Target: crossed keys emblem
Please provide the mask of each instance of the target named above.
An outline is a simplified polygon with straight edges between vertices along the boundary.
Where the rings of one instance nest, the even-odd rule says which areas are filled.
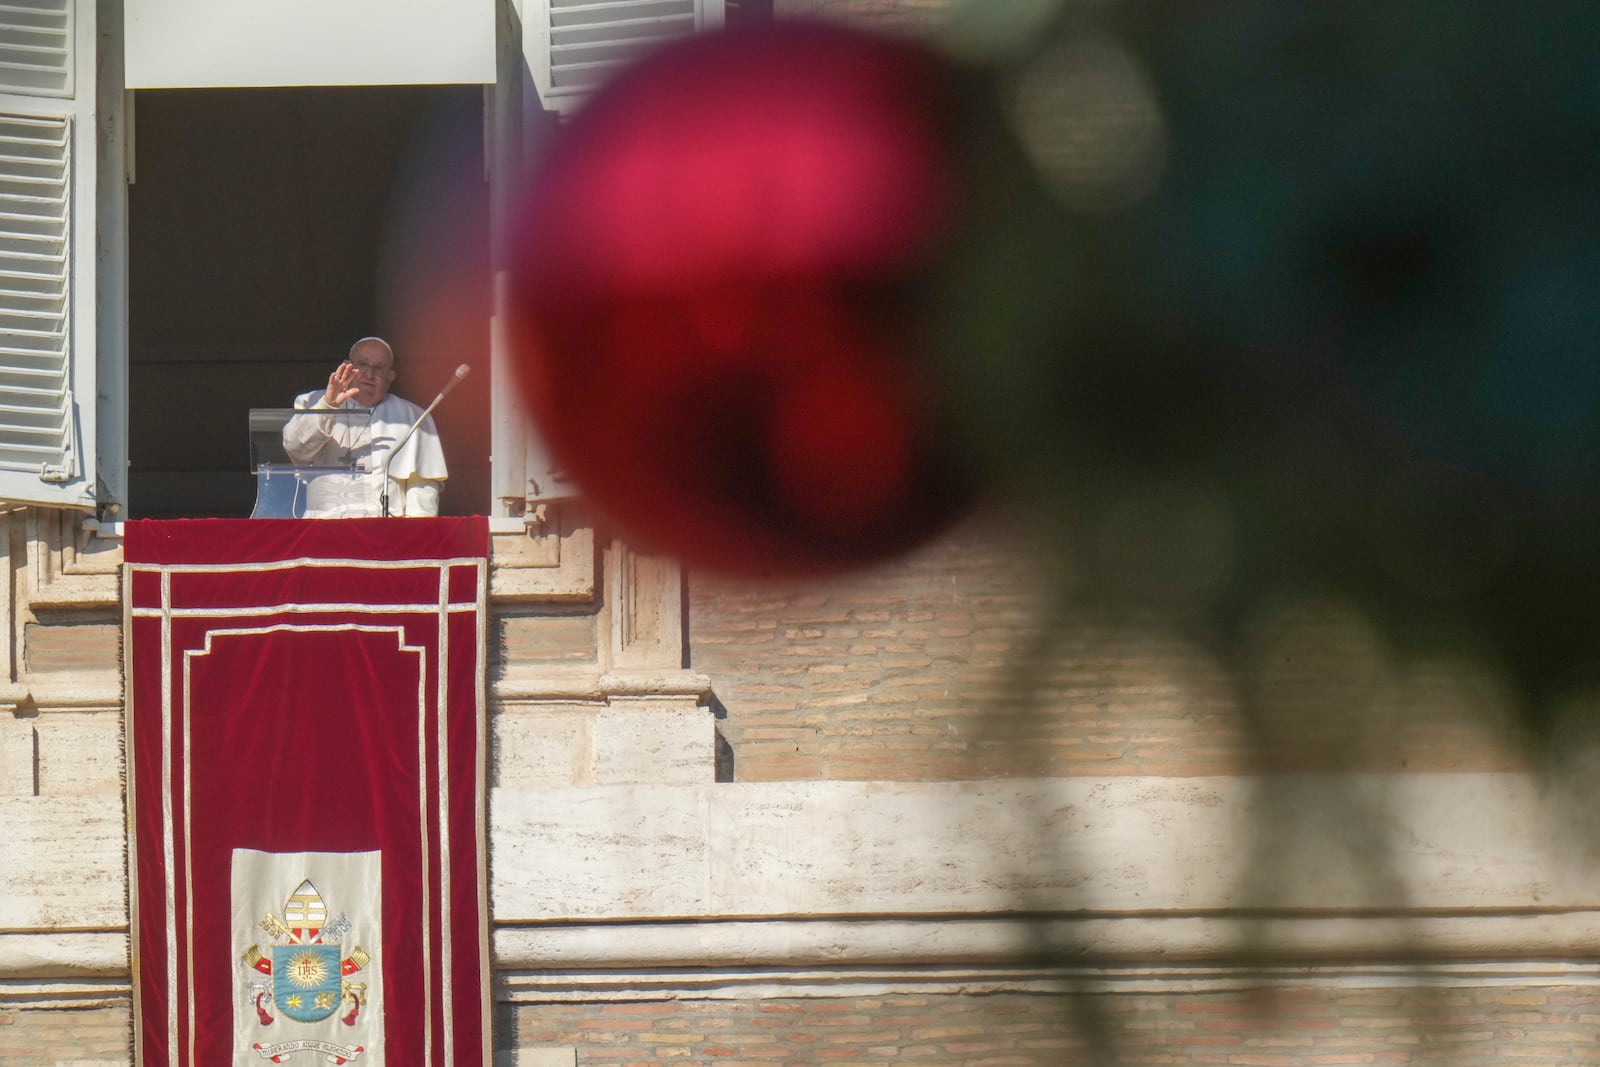
[[[367,998],[367,984],[350,979],[370,963],[370,957],[360,946],[351,946],[347,953],[342,944],[352,925],[342,913],[330,919],[323,898],[308,878],[287,897],[282,917],[269,913],[257,924],[270,940],[265,952],[259,944],[252,944],[241,956],[247,965],[272,981],[250,983],[248,994],[261,1026],[271,1026],[276,1020],[274,1011],[297,1022],[316,1023],[338,1012],[341,1023],[354,1027]],[[325,1042],[295,1042],[271,1048],[254,1046],[264,1056],[278,1062],[295,1051]],[[364,1051],[359,1047],[337,1050],[351,1055],[330,1057],[340,1064]]]

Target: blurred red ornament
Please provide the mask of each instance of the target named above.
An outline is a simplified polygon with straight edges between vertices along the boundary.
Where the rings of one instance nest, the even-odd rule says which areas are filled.
[[[956,198],[947,129],[955,87],[949,65],[923,46],[826,24],[791,23],[696,36],[653,53],[609,82],[558,136],[528,192],[513,267],[514,330],[526,396],[541,432],[586,498],[637,543],[706,569],[765,574],[838,570],[882,559],[937,533],[968,499],[917,348],[916,283],[941,254],[955,224]]]

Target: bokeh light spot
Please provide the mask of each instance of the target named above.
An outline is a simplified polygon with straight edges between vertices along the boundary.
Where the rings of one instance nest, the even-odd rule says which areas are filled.
[[[1066,39],[1033,59],[1014,79],[1008,117],[1027,154],[1047,186],[1069,207],[1086,210],[1126,205],[1140,200],[1153,189],[1161,174],[1167,154],[1166,125],[1146,71],[1128,51],[1109,37],[1086,36]]]
[[[909,39],[869,34],[831,23],[797,21],[698,35],[657,50],[607,83],[556,139],[528,191],[513,263],[513,330],[525,395],[543,434],[587,500],[632,542],[710,571],[770,574],[847,570],[898,552],[944,528],[971,498],[969,480],[957,471],[956,444],[924,378],[923,333],[909,294],[950,242],[960,204],[948,135],[957,77],[947,59]]]

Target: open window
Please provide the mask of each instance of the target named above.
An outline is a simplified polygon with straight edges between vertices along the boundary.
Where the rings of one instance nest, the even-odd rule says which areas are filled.
[[[445,513],[519,514],[526,503],[568,493],[534,437],[506,425],[519,422],[502,340],[495,337],[494,267],[520,165],[538,146],[522,142],[540,123],[523,121],[525,108],[552,113],[574,104],[625,60],[653,43],[722,24],[724,0],[524,0],[419,0],[401,13],[385,0],[348,0],[336,26],[322,0],[282,0],[267,10],[253,0],[142,0],[128,26],[129,84],[140,87],[132,105],[133,172],[128,205],[128,514],[132,517],[249,515],[255,489],[245,457],[249,408],[287,405],[295,394],[319,386],[353,340],[370,333],[385,336],[398,352],[395,392],[425,406],[463,361],[476,370],[435,413],[452,472],[441,505]],[[483,31],[460,28],[488,16],[493,59],[482,64]],[[525,68],[537,86],[535,98],[522,98]]]
[[[451,468],[441,508],[450,514],[488,511],[491,280],[485,134],[486,89],[499,78],[502,0],[274,0],[122,0],[130,142],[127,202],[127,517],[248,516],[256,487],[248,463],[248,410],[287,406],[296,394],[320,387],[355,339],[374,334],[388,338],[397,354],[395,392],[426,406],[463,362],[477,370],[434,412]]]
[[[447,514],[486,513],[489,502],[490,272],[481,85],[360,86],[143,90],[134,97],[135,169],[129,192],[129,508],[132,517],[249,516],[256,492],[248,461],[248,411],[254,407],[287,407],[300,392],[321,388],[356,338],[384,335],[397,353],[394,392],[426,406],[463,362],[476,369],[434,413],[451,469],[440,509]]]
[[[435,414],[452,466],[444,510],[517,517],[527,505],[569,494],[518,410],[494,292],[504,293],[505,233],[521,171],[553,123],[537,121],[576,106],[604,77],[643,47],[735,18],[771,16],[771,0],[340,0],[2,0],[0,29],[0,501],[99,510],[102,518],[249,514],[253,491],[247,459],[248,408],[277,406],[320,384],[355,337],[378,332],[397,345],[397,392],[425,405],[463,361],[475,371]]]

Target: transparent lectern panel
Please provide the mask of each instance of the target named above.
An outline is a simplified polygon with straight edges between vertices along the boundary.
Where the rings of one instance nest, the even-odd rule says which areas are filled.
[[[253,473],[263,465],[313,466],[352,469],[365,466],[372,449],[371,413],[368,409],[299,410],[291,408],[256,408],[249,411],[249,433],[251,468]]]
[[[257,497],[251,518],[310,518],[369,517],[381,514],[380,477],[373,469],[369,410],[306,411],[276,408],[250,410],[250,450],[252,471],[257,475]]]
[[[256,469],[257,495],[251,518],[343,518],[376,517],[383,513],[380,491],[381,476],[356,469],[264,464]]]

